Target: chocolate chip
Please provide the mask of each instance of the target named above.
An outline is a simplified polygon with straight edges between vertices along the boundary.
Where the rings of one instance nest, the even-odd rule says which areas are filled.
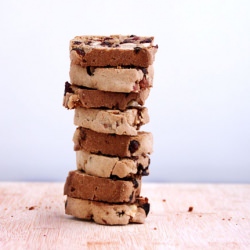
[[[73,44],[75,45],[79,45],[83,42],[78,41],[74,41]]]
[[[151,38],[147,38],[141,41],[139,42],[142,43],[151,43],[153,39]]]
[[[143,164],[139,164],[137,168],[138,168],[137,174],[140,175],[144,176],[148,176],[149,174],[148,167],[145,168],[141,165]]]
[[[71,50],[75,50],[76,51],[78,55],[85,56],[85,54],[84,50],[83,50],[79,48],[74,48]]]
[[[129,202],[131,202],[133,200],[134,196],[134,190],[129,197]]]
[[[70,191],[73,192],[75,191],[75,188],[73,187],[72,186]]]
[[[128,43],[133,43],[132,39],[124,39],[121,43],[121,44]]]
[[[74,93],[74,92],[71,87],[71,84],[69,82],[65,82],[64,97],[66,94],[67,93]]]
[[[104,40],[101,44],[102,46],[106,46],[111,47],[112,43],[108,41]]]
[[[114,38],[110,37],[106,37],[105,36],[104,41],[108,40],[112,40]]]
[[[150,210],[150,204],[148,203],[146,203],[142,205],[141,208],[143,208],[146,214],[146,216],[147,216]]]
[[[146,68],[141,68],[142,71],[144,75],[148,74],[148,69]]]
[[[134,51],[136,55],[137,54],[140,52],[141,48],[139,47],[134,47]]]
[[[139,186],[139,184],[136,179],[132,179],[133,186],[134,188],[138,188]]]
[[[88,75],[93,76],[94,74],[95,68],[90,66],[87,66],[87,69],[86,67]]]
[[[80,140],[82,141],[86,140],[86,138],[87,136],[85,131],[84,130],[80,130]]]
[[[188,212],[192,212],[193,211],[193,207],[191,205],[188,209]]]
[[[140,143],[138,141],[134,140],[132,140],[129,145],[129,150],[132,154],[138,150],[140,145]]]
[[[122,217],[125,213],[125,211],[123,209],[120,213],[120,211],[116,212],[116,213],[118,217]]]

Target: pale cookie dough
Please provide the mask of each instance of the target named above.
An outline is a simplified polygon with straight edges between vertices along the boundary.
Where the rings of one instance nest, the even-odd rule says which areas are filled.
[[[103,178],[89,175],[79,170],[69,171],[64,187],[64,195],[75,198],[106,202],[115,203],[119,203],[126,202],[131,203],[135,202],[136,198],[140,196],[141,186],[141,176],[138,176],[124,180],[117,179]]]
[[[92,220],[96,223],[106,225],[126,225],[130,223],[138,223],[143,224],[148,214],[150,209],[150,205],[147,198],[141,197],[136,199],[135,203],[131,204],[124,203],[122,204],[111,204],[102,202],[85,200],[81,199],[71,198],[73,197],[67,197],[65,204],[65,214],[70,215],[77,218],[87,220]]]
[[[139,131],[137,135],[135,136],[122,135],[110,134],[99,133],[82,127],[77,127],[73,137],[74,147],[74,151],[83,150],[92,153],[97,154],[101,154],[111,156],[124,157],[128,157],[139,156],[143,154],[151,154],[153,151],[153,138],[152,133],[149,132]]]
[[[78,65],[71,64],[69,73],[70,77],[70,82],[75,85],[87,87],[89,88],[112,92],[121,92],[125,93],[134,92],[138,92],[142,89],[152,87],[153,85],[153,79],[154,73],[153,66],[150,66],[147,68],[138,69],[134,68],[122,68],[90,67],[84,68]]]
[[[131,107],[139,107],[144,105],[146,100],[148,97],[150,92],[150,88],[143,89],[138,93],[133,92],[129,93],[108,92],[92,89],[83,88],[75,85],[72,85],[66,81],[65,86],[63,102],[63,106],[68,109],[73,109],[78,107],[93,108],[101,108],[114,109],[125,110]]]
[[[114,110],[94,109],[80,108],[76,108],[74,118],[74,125],[82,127],[87,128],[100,133],[106,133],[122,135],[137,135],[139,129],[143,125],[149,122],[149,117],[147,108],[133,109],[128,109],[124,111]]]
[[[120,159],[117,157],[109,157],[101,155],[91,154],[87,152],[83,151],[76,151],[76,161],[78,170],[83,170],[87,174],[94,176],[102,177],[106,178],[110,178],[115,176],[119,178],[123,178],[130,177],[136,175],[140,175],[145,176],[149,175],[149,171],[150,159],[148,155],[142,155],[137,157],[129,158],[124,158]]]
[[[131,65],[143,67],[147,67],[154,63],[155,55],[158,49],[158,45],[154,45],[154,37],[145,37],[133,35],[121,36],[123,35],[113,35],[109,36],[77,36],[70,41],[69,51],[70,49],[70,58],[72,63],[80,65],[83,67],[90,66],[119,66],[124,65],[129,66]]]

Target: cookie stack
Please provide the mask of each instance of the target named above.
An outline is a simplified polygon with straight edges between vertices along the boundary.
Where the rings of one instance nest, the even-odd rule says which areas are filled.
[[[153,149],[153,138],[150,132],[141,131],[140,127],[149,122],[148,110],[144,105],[153,84],[153,62],[158,46],[153,44],[154,37],[141,37],[133,35],[129,36],[113,35],[115,36],[78,36],[70,41],[70,82],[65,82],[65,88],[63,104],[67,109],[75,109],[74,123],[77,127],[73,137],[77,169],[69,172],[64,188],[64,193],[67,197],[65,205],[65,213],[81,219],[92,220],[99,224],[118,225],[124,225],[130,223],[143,223],[149,211],[148,198],[140,196],[141,188],[141,177],[149,174],[150,155]]]

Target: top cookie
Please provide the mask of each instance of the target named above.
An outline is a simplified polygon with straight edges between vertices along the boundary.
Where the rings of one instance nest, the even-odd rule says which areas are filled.
[[[70,41],[70,59],[73,64],[81,65],[82,67],[93,66],[128,66],[147,67],[153,63],[158,46],[153,44],[154,40],[154,37],[144,37],[132,35],[127,36],[117,35],[112,35],[110,36],[77,36]]]

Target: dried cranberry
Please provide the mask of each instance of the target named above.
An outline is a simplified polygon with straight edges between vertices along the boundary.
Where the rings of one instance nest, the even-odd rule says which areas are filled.
[[[140,145],[140,143],[138,141],[134,140],[132,140],[129,145],[129,150],[132,154],[138,150]]]
[[[149,87],[149,83],[145,76],[144,76],[142,80],[139,82],[140,88],[145,88]]]

